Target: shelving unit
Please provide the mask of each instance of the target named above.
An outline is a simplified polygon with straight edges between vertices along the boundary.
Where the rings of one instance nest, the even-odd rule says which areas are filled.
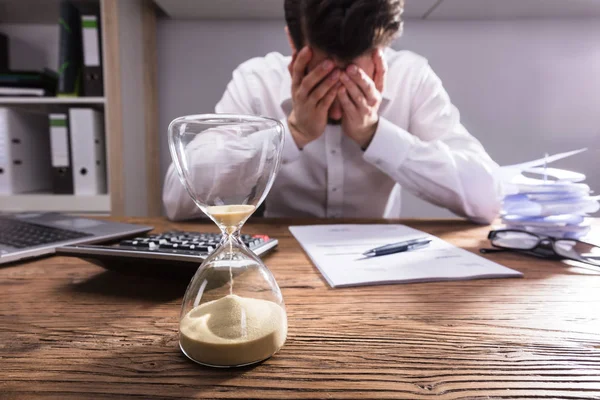
[[[105,97],[83,97],[73,98],[51,97],[0,97],[0,105],[15,105],[19,104],[42,105],[89,105],[105,105]]]
[[[20,64],[12,68],[36,70],[44,67],[56,70],[57,64],[59,31],[57,26],[59,15],[60,0],[53,0],[41,2],[33,0],[0,0],[0,24],[9,25],[6,29],[10,41],[22,49],[16,48],[11,51]],[[111,214],[111,187],[108,194],[102,194],[94,196],[82,196],[47,193],[16,194],[0,196],[0,210],[11,212],[28,211],[52,211],[70,213],[76,213]],[[89,106],[104,112],[105,118],[109,111],[106,97],[0,97],[0,106],[26,108],[48,113],[59,111],[65,111],[72,106],[84,107]],[[103,0],[87,0],[97,3],[102,7],[106,5]],[[26,46],[39,49],[24,54]],[[46,65],[40,65],[38,59],[43,54]],[[49,46],[46,40],[56,41],[54,46]],[[31,12],[32,7],[36,7],[36,12]],[[31,65],[28,64],[28,58],[31,58]],[[105,132],[108,140],[110,134]]]
[[[60,195],[48,193],[0,196],[0,211],[56,211],[68,213],[80,213],[106,214],[117,216],[151,216],[160,214],[160,187],[156,180],[158,165],[155,155],[158,151],[156,84],[155,36],[156,32],[156,8],[152,0],[71,0],[75,2],[94,2],[100,4],[100,17],[104,86],[104,97],[0,97],[0,106],[34,109],[41,112],[53,112],[66,110],[70,107],[91,107],[104,112],[106,145],[108,194],[93,196]],[[11,46],[11,68],[37,70],[44,68],[57,69],[59,37],[58,19],[61,0],[0,0],[0,31],[8,35]]]
[[[0,210],[7,212],[36,211],[42,211],[74,213],[110,214],[110,196],[106,194],[104,195],[87,196],[61,195],[46,193],[44,194],[19,194],[8,196],[0,196]]]

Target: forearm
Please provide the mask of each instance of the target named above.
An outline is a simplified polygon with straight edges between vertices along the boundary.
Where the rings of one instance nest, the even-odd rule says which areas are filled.
[[[493,174],[498,166],[487,154],[479,143],[465,132],[452,134],[445,138],[429,141],[422,140],[386,120],[382,119],[373,140],[365,153],[365,159],[375,165],[406,189],[417,196],[431,203],[447,208],[453,212],[479,223],[489,223],[497,216],[500,209],[500,188]]]

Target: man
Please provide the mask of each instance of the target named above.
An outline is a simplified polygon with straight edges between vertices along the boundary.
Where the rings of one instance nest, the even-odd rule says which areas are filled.
[[[425,200],[479,223],[489,223],[496,217],[500,208],[499,184],[493,179],[497,166],[475,138],[461,125],[458,111],[452,104],[440,81],[425,59],[411,52],[393,50],[387,47],[402,31],[401,19],[403,0],[285,0],[286,29],[292,52],[292,58],[276,53],[244,62],[233,73],[233,77],[216,109],[216,113],[235,113],[263,115],[280,119],[284,126],[286,136],[281,169],[266,201],[266,216],[275,217],[287,216],[392,218],[400,216],[400,186]],[[178,180],[172,165],[167,173],[163,198],[170,219],[183,219],[201,215]]]

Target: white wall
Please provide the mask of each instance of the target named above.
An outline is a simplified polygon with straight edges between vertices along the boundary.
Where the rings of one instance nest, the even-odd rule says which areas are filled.
[[[58,69],[59,29],[57,24],[38,24],[34,25],[24,24],[0,24],[0,31],[9,37],[9,68],[16,70],[39,70],[45,68],[50,68],[55,71]]]
[[[146,147],[146,128],[144,116],[143,57],[142,10],[142,1],[138,0],[118,1],[119,25],[119,41],[121,84],[121,101],[123,121],[123,135],[122,142],[124,158],[123,162],[124,168],[123,176],[124,184],[124,213],[128,216],[144,216],[148,214],[147,202],[140,198],[147,193]]]
[[[464,124],[484,145],[492,157],[500,164],[509,164],[543,156],[544,152],[550,153],[585,147],[591,149],[576,159],[562,161],[555,165],[587,173],[590,186],[600,193],[600,20],[520,20],[516,21],[407,21],[404,36],[394,44],[395,48],[410,49],[425,56],[442,79],[453,101],[461,111]],[[183,114],[212,112],[236,66],[250,57],[261,56],[271,51],[289,52],[283,30],[284,21],[192,21],[160,20],[158,26],[159,119],[162,135],[161,172],[163,177],[170,160],[166,137],[167,126],[172,119]],[[443,217],[451,214],[405,194],[403,217]]]

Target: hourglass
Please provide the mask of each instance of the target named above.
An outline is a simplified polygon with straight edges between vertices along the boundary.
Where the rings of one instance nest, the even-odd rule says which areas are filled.
[[[269,191],[279,168],[284,139],[283,127],[279,121],[263,117],[222,114],[182,116],[172,121],[169,127],[169,149],[180,179],[193,201],[221,230],[222,238],[218,247],[202,263],[189,284],[183,300],[180,318],[179,342],[182,352],[193,361],[204,365],[220,367],[244,366],[265,360],[277,352],[285,343],[287,332],[287,317],[281,292],[275,279],[263,262],[240,240],[240,230],[245,222],[262,202]]]

